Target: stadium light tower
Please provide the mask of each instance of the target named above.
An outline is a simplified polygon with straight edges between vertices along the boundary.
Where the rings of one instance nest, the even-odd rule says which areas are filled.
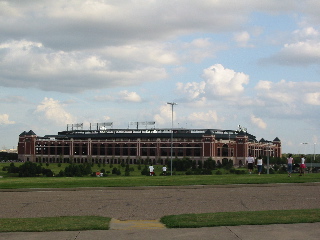
[[[172,175],[172,166],[173,150],[173,106],[178,104],[174,102],[167,102],[167,104],[171,105],[172,118],[171,121],[172,119],[171,130],[171,177]]]

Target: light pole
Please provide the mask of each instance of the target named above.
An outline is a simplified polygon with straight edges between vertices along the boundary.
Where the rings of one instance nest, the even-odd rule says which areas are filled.
[[[315,147],[316,143],[314,143],[314,163],[315,161]],[[311,161],[311,174],[312,172],[312,159]]]
[[[303,142],[305,143],[300,143],[303,145],[307,145],[309,143]],[[304,147],[304,154],[303,152],[304,156],[306,153],[306,149]],[[306,161],[306,157],[305,155],[305,159]]]
[[[300,143],[300,144],[305,145],[309,144],[305,142],[304,143]],[[305,156],[306,152],[306,148],[304,148],[304,153],[303,153]]]
[[[267,174],[269,174],[269,170],[270,166],[269,162],[270,154],[270,143],[268,143],[268,148],[267,152],[268,150],[267,161]]]
[[[172,165],[173,149],[173,106],[178,104],[174,102],[167,102],[167,104],[171,105],[172,118],[171,131],[171,177],[172,175]]]

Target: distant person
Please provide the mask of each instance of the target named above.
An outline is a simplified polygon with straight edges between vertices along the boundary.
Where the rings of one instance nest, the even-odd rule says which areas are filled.
[[[164,164],[162,168],[162,174],[165,175],[166,175],[167,168]]]
[[[257,160],[258,175],[260,175],[262,171],[262,169],[263,161],[261,156],[259,156]]]
[[[289,154],[288,158],[287,159],[287,167],[288,177],[291,177],[292,169],[293,169],[294,159],[292,158],[292,154]]]
[[[305,170],[306,166],[305,163],[305,159],[304,155],[301,155],[300,171],[300,175],[298,176],[301,176],[305,174]]]
[[[149,168],[150,176],[154,176],[154,168],[152,164],[149,166]]]
[[[252,175],[253,167],[255,160],[253,156],[251,155],[253,154],[249,154],[249,157],[247,157],[246,161],[248,165],[248,169],[250,175],[251,173]]]

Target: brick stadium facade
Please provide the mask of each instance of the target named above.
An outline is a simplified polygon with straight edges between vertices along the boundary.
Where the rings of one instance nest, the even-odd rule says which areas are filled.
[[[85,163],[83,162],[106,163],[121,163],[123,160],[130,164],[136,163],[140,160],[150,159],[154,164],[164,164],[166,160],[171,159],[171,129],[113,129],[93,130],[69,130],[60,132],[56,135],[47,135],[43,137],[38,136],[31,130],[28,132],[24,132],[19,135],[18,152],[18,158],[22,161],[43,162],[52,162],[50,163],[64,162]],[[204,161],[211,157],[215,161],[226,159],[232,160],[235,165],[244,163],[245,157],[252,153],[254,157],[265,156],[281,157],[281,142],[277,137],[272,141],[256,140],[255,136],[241,130],[195,129],[173,129],[172,148],[173,154],[173,158],[182,158],[187,157],[193,160],[200,161]]]

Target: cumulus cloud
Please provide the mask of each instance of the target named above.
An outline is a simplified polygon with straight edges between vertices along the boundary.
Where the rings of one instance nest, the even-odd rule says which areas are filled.
[[[9,115],[7,114],[0,114],[0,125],[6,125],[13,124],[16,122],[14,121],[10,121],[9,119]]]
[[[187,98],[195,99],[203,97],[210,99],[222,98],[229,99],[234,99],[241,94],[244,90],[244,85],[249,84],[249,76],[243,73],[239,72],[235,72],[234,70],[225,68],[220,64],[217,64],[203,70],[202,78],[205,80],[200,82],[185,83],[187,84],[179,83],[177,85],[177,90],[186,95],[187,95]]]
[[[69,113],[65,110],[63,106],[58,100],[54,100],[53,98],[48,98],[46,97],[37,107],[35,111],[36,113],[43,114],[43,115],[47,121],[51,121],[59,125],[74,123],[75,122],[75,118]]]
[[[274,101],[278,103],[286,104],[290,105],[291,104],[302,104],[319,105],[320,89],[320,82],[295,82],[283,80],[277,82],[263,81],[259,81],[255,88],[257,90],[257,94],[260,99],[267,101]]]
[[[208,96],[212,95],[213,96],[228,97],[232,97],[238,95],[244,91],[244,85],[249,84],[249,76],[241,72],[236,72],[233,70],[225,68],[220,64],[216,64],[204,70],[202,77],[206,80],[206,87],[205,89]]]
[[[126,90],[122,91],[119,94],[120,99],[124,101],[131,102],[141,102],[142,100],[140,96],[135,92],[129,92]]]
[[[320,106],[320,90],[319,88],[319,92],[306,93],[306,95],[305,102],[311,105],[315,105]]]
[[[235,41],[237,42],[240,47],[252,47],[252,45],[248,45],[248,43],[250,39],[250,34],[246,31],[242,31],[244,32],[236,33],[234,36]]]
[[[257,117],[253,115],[251,115],[251,122],[255,125],[262,129],[266,129],[267,125],[262,119]]]
[[[181,49],[180,50],[177,46],[176,48],[179,52],[181,56],[181,61],[186,62],[193,62],[198,63],[202,61],[207,58],[214,57],[216,53],[217,52],[223,50],[227,48],[224,44],[214,43],[211,39],[207,38],[198,38],[191,41],[192,42],[187,42],[181,45]]]
[[[298,29],[294,31],[293,32],[294,37],[298,40],[313,39],[315,39],[319,37],[320,35],[319,31],[314,28],[309,26],[310,27],[305,27],[301,29]]]
[[[219,120],[217,113],[214,111],[210,110],[207,112],[195,112],[189,115],[188,118],[191,122],[205,122],[209,124],[212,124],[212,122],[217,123]]]
[[[159,110],[159,113],[155,114],[153,118],[156,123],[160,125],[162,125],[168,123],[172,121],[172,110],[171,105],[165,104],[167,105],[162,105]],[[176,119],[176,114],[174,110],[173,112],[173,121],[177,120]]]
[[[102,102],[106,102],[110,101],[115,102],[142,102],[142,98],[140,96],[137,92],[130,92],[127,90],[123,90],[117,93],[105,95],[95,96],[94,99],[95,101]]]
[[[275,60],[277,63],[285,65],[301,65],[320,64],[320,42],[308,41],[304,41],[306,42],[300,42],[289,44],[285,44],[283,48],[279,53],[272,57],[272,60]]]
[[[104,55],[110,58],[122,59],[122,61],[129,62],[128,60],[140,63],[157,65],[161,65],[178,64],[180,60],[176,53],[175,53],[172,45],[163,43],[164,44],[155,43],[136,44],[117,46],[109,46],[102,49],[101,52]]]
[[[9,96],[1,98],[0,97],[0,102],[5,103],[24,103],[28,102],[26,98],[23,96]]]
[[[77,52],[54,51],[43,46],[41,43],[23,40],[21,41],[12,41],[0,45],[0,55],[2,52],[2,60],[0,63],[0,69],[3,73],[0,77],[0,85],[8,87],[34,87],[49,91],[68,92],[79,92],[91,89],[97,89],[141,84],[146,78],[149,81],[155,81],[166,77],[166,71],[162,68],[148,66],[125,68],[119,70],[112,67],[109,61],[101,56]]]
[[[37,39],[45,45],[55,49],[69,49],[92,48],[100,47],[106,44],[117,45],[124,45],[128,43],[142,39],[149,41],[159,39],[164,40],[172,37],[178,33],[190,33],[191,31],[208,30],[219,32],[231,30],[245,22],[250,11],[247,7],[245,3],[236,3],[227,1],[219,2],[197,1],[175,1],[171,2],[163,1],[154,1],[146,3],[144,0],[132,1],[115,1],[111,2],[97,1],[88,1],[80,2],[73,0],[66,2],[44,0],[46,1],[29,1],[23,4],[13,1],[9,1],[4,4],[6,14],[0,19],[3,24],[2,32],[10,38],[20,38],[27,35],[33,39]],[[250,5],[260,6],[254,2]],[[277,8],[282,4],[277,3]],[[41,31],[35,31],[32,29],[38,29]]]
[[[320,32],[313,27],[304,27],[304,28],[293,31],[291,38],[291,42],[285,43],[280,51],[269,57],[261,60],[261,63],[276,63],[281,65],[304,66],[314,64],[320,64]]]
[[[196,99],[200,97],[201,95],[205,94],[205,88],[206,84],[203,80],[202,82],[192,82],[184,84],[180,82],[176,84],[178,92],[181,92],[185,94],[191,99]]]

